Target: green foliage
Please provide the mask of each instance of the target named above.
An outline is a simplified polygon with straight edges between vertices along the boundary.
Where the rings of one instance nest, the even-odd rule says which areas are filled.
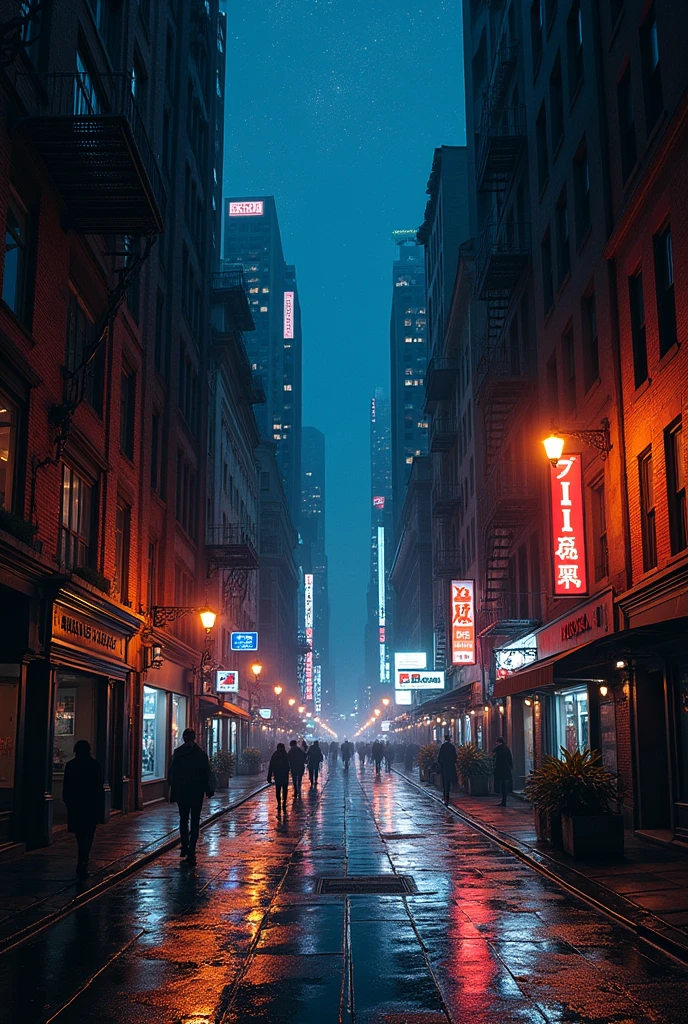
[[[562,760],[549,754],[526,781],[526,794],[539,810],[556,816],[563,815],[568,816],[595,815],[613,812],[613,806],[618,799],[617,782],[615,775],[602,765],[600,752],[587,750],[572,753],[561,747]]]
[[[232,752],[224,750],[220,750],[215,753],[211,759],[211,767],[217,773],[228,774],[231,779],[234,774],[236,760],[235,756]]]
[[[95,587],[102,592],[106,594],[110,594],[111,581],[98,571],[89,567],[83,566],[77,566],[71,570],[73,574]]]
[[[464,778],[473,778],[489,776],[494,772],[493,758],[485,753],[473,743],[468,743],[457,746],[457,773]]]
[[[10,534],[28,546],[33,546],[35,542],[35,536],[38,530],[38,526],[9,511],[4,509],[0,509],[0,529]]]
[[[434,743],[430,743],[420,747],[418,754],[418,764],[421,772],[428,772],[433,764],[437,761],[438,754],[440,749],[439,744]]]
[[[256,748],[246,747],[242,752],[242,760],[245,764],[252,765],[259,765],[263,759],[263,756],[260,750]]]

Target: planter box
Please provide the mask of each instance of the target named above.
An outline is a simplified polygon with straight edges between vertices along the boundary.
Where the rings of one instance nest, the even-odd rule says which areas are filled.
[[[623,817],[619,814],[602,814],[604,815],[562,817],[562,827],[563,847],[565,852],[576,859],[588,860],[599,859],[617,859],[623,857],[624,849],[624,836]]]
[[[535,830],[539,841],[548,842],[552,845],[558,848],[562,848],[563,844],[561,818],[551,815],[547,812],[541,811],[536,807],[534,807],[534,816]]]
[[[216,772],[217,789],[221,790],[225,790],[229,788],[229,782],[230,776],[229,772]]]
[[[467,780],[467,791],[470,796],[484,796],[489,794],[490,790],[489,785],[490,781],[488,776],[469,776]]]

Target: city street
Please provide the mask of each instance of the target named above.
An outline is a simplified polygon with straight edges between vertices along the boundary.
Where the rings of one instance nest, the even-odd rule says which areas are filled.
[[[303,803],[278,820],[272,791],[262,792],[203,831],[196,870],[180,863],[175,849],[27,942],[0,956],[1,1020],[9,1022],[194,1022],[377,1022],[389,1024],[508,1022],[686,1022],[685,970],[533,871],[393,773],[375,777],[371,768],[346,775],[340,766],[323,776],[319,793],[304,792]],[[384,895],[396,875],[412,879],[408,894]],[[319,893],[319,879],[350,879],[335,894]],[[357,893],[357,879],[382,875],[367,893]]]

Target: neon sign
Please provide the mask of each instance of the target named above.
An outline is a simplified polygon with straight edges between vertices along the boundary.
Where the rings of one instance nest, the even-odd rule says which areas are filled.
[[[284,292],[284,318],[283,316],[284,329],[283,333],[284,339],[294,339],[294,291]]]
[[[452,665],[476,665],[476,658],[475,613],[474,580],[460,580],[451,582],[451,633]]]
[[[551,466],[550,476],[551,488],[552,551],[554,574],[554,595],[559,596],[581,596],[587,594],[587,567],[583,512],[582,459],[581,454],[568,454],[559,460],[556,466]]]
[[[258,216],[264,216],[264,202],[261,200],[253,201],[230,201],[229,206],[229,217]]]

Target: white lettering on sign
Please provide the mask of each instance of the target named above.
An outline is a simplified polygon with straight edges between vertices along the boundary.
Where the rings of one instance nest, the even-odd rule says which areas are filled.
[[[229,204],[229,217],[250,216],[263,216],[264,212],[264,203],[261,199],[254,201],[231,201]]]
[[[577,596],[587,593],[587,576],[586,553],[583,513],[582,471],[581,454],[569,454],[561,459],[551,470],[552,553],[554,570],[554,595],[559,596]]]

